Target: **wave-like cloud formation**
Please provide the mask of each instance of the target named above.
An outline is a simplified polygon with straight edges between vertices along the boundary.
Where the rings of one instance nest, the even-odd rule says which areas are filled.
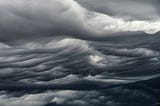
[[[27,43],[23,45],[14,47],[6,46],[5,44],[1,45],[0,60],[0,80],[3,80],[0,85],[0,89],[14,89],[12,88],[25,89],[35,89],[39,86],[39,89],[49,89],[53,88],[74,89],[73,84],[77,84],[77,86],[81,86],[81,81],[86,81],[86,83],[91,84],[99,86],[99,84],[104,83],[108,86],[109,85],[120,84],[124,84],[137,81],[150,79],[159,76],[159,72],[153,70],[152,73],[148,72],[148,69],[152,63],[156,63],[154,68],[157,68],[159,64],[159,53],[158,51],[145,48],[137,48],[133,49],[127,48],[122,48],[120,49],[112,47],[105,47],[106,43],[102,45],[106,48],[104,48],[93,46],[96,44],[102,43],[100,42],[96,42],[86,41],[78,39],[72,38],[61,38],[59,39],[55,39],[42,45],[41,43]],[[146,60],[146,64],[142,66],[137,66],[138,62]],[[139,71],[139,68],[144,68],[143,70]],[[136,71],[133,67],[137,67]],[[127,69],[123,69],[124,66]],[[83,87],[87,89],[87,87]]]
[[[52,36],[59,33],[60,34],[69,34],[76,37],[76,35],[78,36],[97,35],[97,37],[100,35],[106,35],[109,33],[124,32],[129,31],[134,32],[139,31],[143,31],[146,33],[150,34],[154,34],[160,30],[160,24],[159,20],[147,21],[140,21],[136,20],[130,21],[126,21],[120,18],[118,18],[112,17],[106,14],[98,13],[87,9],[83,7],[75,1],[71,0],[49,0],[45,1],[41,0],[37,1],[33,0],[28,1],[26,0],[1,0],[0,3],[0,15],[1,13],[0,20],[0,37],[2,40],[17,39],[19,38],[24,39],[30,39],[30,35],[33,38],[39,36],[43,37]]]
[[[131,31],[135,32],[136,31],[143,31],[148,34],[154,34],[160,31],[160,22],[158,21],[136,21],[138,20],[134,21],[124,21],[124,20],[120,18],[116,18],[108,16],[109,15],[99,13],[95,13],[95,16],[91,17],[91,19],[89,19],[89,24],[94,28],[101,31],[108,31],[105,33],[110,32],[118,32]]]
[[[0,92],[0,105],[11,106],[54,106],[97,106],[97,105],[104,106],[127,106],[131,104],[129,103],[140,106],[142,104],[146,104],[146,106],[155,105],[156,105],[156,102],[155,97],[145,92],[138,91],[137,89],[133,90],[121,87],[117,87],[117,88],[110,89],[97,91],[93,90],[94,91],[80,91],[74,90],[76,91],[70,90],[59,90],[43,92],[44,93],[27,94],[23,95],[25,93],[21,92],[20,93],[21,95],[19,96],[16,95],[17,92],[11,93],[13,94],[9,94],[6,92]],[[135,97],[138,102],[134,102],[135,99]],[[122,92],[117,92],[120,91]],[[124,98],[121,97],[123,96]]]
[[[73,0],[0,0],[0,106],[71,106],[129,106],[130,104],[138,106],[142,106],[143,103],[146,106],[156,105],[157,100],[156,96],[160,91],[156,87],[151,88],[151,84],[147,89],[145,84],[148,80],[151,81],[160,77],[160,56],[159,35],[155,36],[113,36],[125,32],[130,33],[142,31],[148,34],[153,34],[159,31],[159,20],[142,21],[138,20],[127,21],[121,18],[110,16],[104,13],[96,12],[85,8]],[[93,38],[107,37],[107,38],[101,41],[97,41]],[[85,38],[91,38],[88,42]],[[141,89],[138,88],[140,84]],[[109,37],[108,35],[114,35]],[[83,40],[79,38],[84,38]],[[138,86],[133,86],[137,84]]]

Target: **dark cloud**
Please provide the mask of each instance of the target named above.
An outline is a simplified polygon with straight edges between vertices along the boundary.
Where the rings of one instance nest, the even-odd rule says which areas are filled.
[[[0,99],[0,104],[3,105],[5,104],[7,106],[22,106],[20,105],[29,106],[73,106],[97,106],[97,105],[104,106],[126,106],[130,105],[130,102],[133,105],[141,106],[143,104],[147,105],[145,106],[156,105],[156,99],[151,95],[147,93],[143,90],[140,90],[136,89],[132,90],[128,88],[118,87],[114,88],[108,89],[107,90],[93,91],[82,91],[64,90],[58,91],[60,90],[51,91],[47,91],[42,93],[26,94],[22,92],[20,93],[21,95],[20,96],[16,96],[15,93],[17,92],[10,93],[10,95],[6,92],[1,92]]]
[[[120,10],[116,12],[126,17],[126,15],[121,14],[121,11],[126,12],[126,14],[130,13],[132,17],[135,13],[137,17],[138,16],[143,17],[147,16],[151,16],[156,17],[156,10],[154,6],[150,3],[146,2],[147,3],[132,1],[124,1],[120,2],[116,1],[101,1],[103,2],[95,1],[84,1],[79,4],[78,2],[71,0],[62,0],[64,1],[52,0],[54,1],[49,0],[45,2],[41,0],[37,2],[33,0],[28,1],[24,0],[2,0],[0,3],[0,15],[1,13],[0,20],[0,37],[1,41],[5,41],[9,43],[12,42],[16,43],[21,41],[25,42],[32,41],[37,41],[47,39],[53,36],[67,35],[69,36],[81,38],[85,39],[89,38],[100,37],[106,37],[109,35],[114,35],[120,32],[128,32],[126,31],[133,32],[142,31],[148,34],[154,34],[159,31],[159,20],[156,18],[151,18],[154,20],[150,20],[145,21],[141,20],[126,21],[124,17],[119,16],[118,18],[110,16],[111,15],[100,11],[97,11],[93,9],[88,10],[88,5],[85,9],[82,4],[88,4],[90,8],[94,7],[98,9],[104,8],[103,4],[104,5],[109,8],[111,5],[111,10],[115,10]],[[133,6],[139,6],[136,8],[140,8],[138,12],[133,10],[137,7],[130,8]],[[128,4],[136,4],[134,5],[127,5]],[[36,40],[38,36],[39,40]],[[116,9],[116,7],[120,7],[118,8]],[[115,13],[113,12],[111,11],[111,13]]]
[[[158,9],[157,5],[159,2],[155,0],[151,1],[147,0],[78,0],[23,0],[0,0],[0,83],[0,106],[83,106],[143,106],[155,106],[160,103],[158,101],[160,92],[158,84],[160,73],[160,52],[159,37],[160,25]]]
[[[118,84],[124,84],[132,82],[154,78],[159,76],[159,71],[155,70],[159,68],[159,53],[157,50],[153,50],[148,48],[141,47],[137,48],[130,48],[124,45],[130,43],[126,42],[120,42],[116,41],[117,44],[112,43],[109,48],[106,42],[97,42],[81,40],[73,38],[63,38],[58,40],[54,39],[47,43],[42,45],[41,43],[28,43],[24,45],[14,47],[3,44],[1,48],[0,59],[1,57],[0,64],[0,79],[4,81],[1,84],[1,89],[22,89],[20,90],[27,89],[37,89],[39,86],[39,89],[49,89],[53,88],[66,89],[94,89],[93,85],[96,85],[95,89],[98,88],[103,88]],[[149,72],[150,67],[155,71]],[[121,45],[123,44],[123,48],[117,48]],[[106,83],[105,87],[100,85]],[[155,63],[154,68],[153,67],[152,63]],[[77,87],[72,86],[77,84]],[[136,69],[132,67],[138,68]],[[85,81],[85,83],[81,82]],[[144,71],[138,71],[143,70]],[[89,86],[85,85],[91,85]]]
[[[117,17],[123,17],[124,19],[141,20],[148,20],[159,19],[159,15],[160,15],[158,11],[159,11],[159,6],[156,5],[159,4],[159,1],[155,0],[150,1],[150,0],[118,0],[75,0],[78,2],[83,6],[91,10],[106,14]]]

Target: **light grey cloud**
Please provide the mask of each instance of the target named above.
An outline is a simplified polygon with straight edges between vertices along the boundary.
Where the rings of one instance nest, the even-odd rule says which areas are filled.
[[[150,20],[159,18],[159,14],[160,15],[158,11],[159,11],[159,7],[156,5],[159,4],[159,1],[155,0],[133,0],[135,1],[131,0],[75,0],[83,6],[93,11],[95,11],[117,17],[122,17],[127,20],[127,19],[136,20]]]
[[[23,39],[32,38],[36,38],[37,36],[41,36],[45,37],[49,36],[53,36],[58,33],[63,34],[71,33],[88,32],[87,27],[84,22],[84,19],[85,9],[75,2],[71,0],[67,0],[62,1],[54,0],[43,1],[41,0],[37,2],[37,1],[32,0],[28,1],[24,0],[20,1],[21,0],[15,0],[13,1],[9,0],[5,1],[3,0],[0,2],[0,6],[1,10],[0,13],[2,14],[1,17],[0,24],[1,22],[1,28],[0,35],[1,39],[9,40],[10,39],[17,39],[21,38]]]
[[[127,20],[126,21],[124,17],[118,17],[110,16],[107,14],[100,13],[93,10],[89,10],[82,5],[72,0],[61,0],[63,1],[53,0],[43,1],[41,0],[37,2],[37,1],[32,0],[28,1],[24,0],[6,0],[2,0],[0,3],[0,9],[1,7],[0,14],[1,14],[0,19],[1,17],[0,24],[0,37],[1,41],[18,42],[20,42],[20,40],[25,41],[32,41],[30,40],[38,41],[41,39],[46,39],[49,37],[57,35],[59,36],[62,35],[68,35],[74,37],[86,38],[91,37],[91,38],[98,37],[107,37],[107,35],[111,34],[113,35],[120,32],[135,32],[142,31],[147,33],[148,34],[154,34],[160,30],[159,23],[159,19],[147,20],[132,20],[134,21]],[[122,3],[112,2],[118,5],[118,6],[114,6],[112,7],[117,7]],[[144,6],[145,8],[149,7],[145,5],[149,5],[151,9],[151,6],[147,2]],[[135,3],[143,7],[143,5],[143,3],[139,4],[135,2],[132,3]],[[126,9],[124,10],[128,10],[133,11],[132,9]],[[107,3],[111,4],[113,3],[109,1]],[[144,11],[150,11],[145,9],[144,9]],[[91,2],[89,1],[85,1],[89,3]],[[39,40],[35,38],[39,37]],[[139,13],[140,14],[143,12]]]

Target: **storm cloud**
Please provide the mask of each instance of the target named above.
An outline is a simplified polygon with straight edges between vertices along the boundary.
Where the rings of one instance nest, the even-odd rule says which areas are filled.
[[[92,37],[105,36],[116,33],[121,32],[130,32],[143,31],[148,34],[154,34],[160,31],[159,24],[160,23],[158,18],[152,18],[152,20],[139,20],[138,18],[133,20],[125,20],[125,17],[121,17],[117,15],[116,16],[111,16],[107,14],[100,11],[94,11],[94,9],[87,9],[77,2],[72,0],[60,0],[62,1],[55,0],[41,1],[43,0],[38,1],[30,0],[29,1],[25,0],[1,0],[0,2],[1,14],[0,19],[1,17],[0,24],[0,37],[2,41],[6,41],[13,40],[12,41],[19,39],[24,41],[24,39],[34,40],[38,37],[43,39],[48,37],[62,35],[67,35],[71,36],[84,38],[89,36]],[[146,3],[142,5],[137,2],[133,2],[139,5],[145,7],[142,12],[147,11],[145,8],[148,8],[147,5],[153,7],[155,11],[149,13],[149,16],[153,16],[151,14],[155,14],[156,10],[153,6]],[[99,3],[101,4],[106,3],[112,7],[111,3],[121,5],[121,3],[114,1],[103,1]],[[98,1],[88,1],[88,0],[84,2],[91,3],[95,3]],[[124,9],[129,10],[129,14],[132,9]],[[124,0],[121,2],[125,4],[126,3]],[[121,6],[112,6],[114,7],[119,7]],[[132,1],[127,1],[132,3]],[[141,14],[140,12],[136,14]]]
[[[0,83],[0,105],[9,106],[82,106],[127,106],[131,105],[138,106],[156,106],[160,103],[159,98],[160,91],[158,83],[160,75],[160,52],[159,37],[160,25],[158,0],[103,0],[20,0],[0,0]]]

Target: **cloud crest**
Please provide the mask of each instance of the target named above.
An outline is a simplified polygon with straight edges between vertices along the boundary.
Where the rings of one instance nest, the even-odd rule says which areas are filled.
[[[123,32],[133,32],[142,31],[148,34],[154,34],[158,32],[159,32],[160,28],[159,23],[160,23],[158,19],[157,20],[143,21],[139,20],[127,21],[123,20],[123,18],[118,18],[110,16],[106,14],[100,13],[93,11],[87,9],[83,7],[75,1],[71,0],[46,0],[48,1],[39,0],[38,2],[34,0],[27,1],[25,0],[1,0],[0,5],[1,10],[0,13],[2,14],[0,17],[1,18],[0,23],[0,29],[1,27],[0,34],[0,38],[5,40],[6,41],[10,39],[12,40],[19,39],[23,39],[23,40],[27,39],[32,40],[31,37],[34,39],[37,37],[43,38],[57,35],[58,34],[64,34],[68,35],[75,37],[82,36],[82,38],[95,36],[97,37],[102,36],[106,36],[110,33],[114,33]]]

